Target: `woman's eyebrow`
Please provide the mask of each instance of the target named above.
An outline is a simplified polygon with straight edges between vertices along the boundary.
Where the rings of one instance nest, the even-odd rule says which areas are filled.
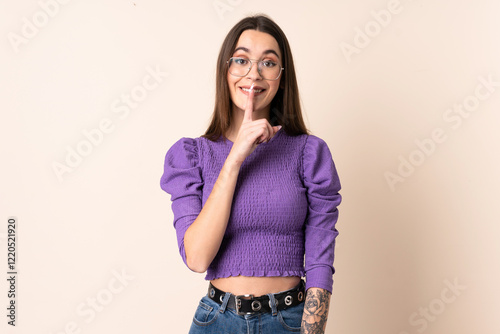
[[[251,51],[248,48],[241,46],[235,49],[233,53],[235,53],[237,51],[241,50],[246,52],[248,53]],[[276,55],[279,59],[280,58],[276,51],[272,49],[268,49],[263,52],[263,54],[267,54],[271,53]]]

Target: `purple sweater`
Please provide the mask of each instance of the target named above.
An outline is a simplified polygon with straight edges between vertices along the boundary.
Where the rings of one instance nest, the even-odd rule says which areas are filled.
[[[339,234],[335,226],[338,216],[338,206],[341,201],[339,178],[329,149],[325,141],[313,135],[288,136],[282,128],[269,142],[260,144],[246,159],[241,166],[233,198],[229,220],[219,251],[207,270],[205,280],[233,276],[306,276],[306,288],[317,287],[332,291],[333,283],[335,238]],[[173,144],[166,154],[163,173],[160,183],[162,189],[171,195],[172,207],[180,254],[186,264],[184,235],[189,226],[197,217],[210,194],[233,144],[230,140],[224,142],[221,137],[216,143],[203,137],[191,138],[183,137]]]

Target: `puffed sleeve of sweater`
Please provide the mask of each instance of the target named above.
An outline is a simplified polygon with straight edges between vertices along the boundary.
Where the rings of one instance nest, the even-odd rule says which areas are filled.
[[[313,135],[308,135],[303,154],[303,181],[307,190],[308,208],[305,224],[305,257],[306,289],[313,287],[321,288],[333,292],[333,275],[335,271],[333,266],[335,243],[338,232],[335,226],[338,218],[338,207],[342,198],[339,192],[341,187],[338,175],[329,148],[324,140]]]
[[[180,254],[184,262],[187,266],[184,244],[184,236],[187,229],[196,219],[202,208],[202,191],[204,183],[202,177],[202,172],[199,161],[197,140],[193,138],[183,137],[173,144],[166,154],[164,165],[164,172],[160,180],[160,185],[163,190],[171,195],[171,206],[174,216],[173,224],[177,234],[177,240]]]

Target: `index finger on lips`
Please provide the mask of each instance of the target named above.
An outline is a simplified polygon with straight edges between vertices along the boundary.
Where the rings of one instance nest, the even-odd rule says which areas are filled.
[[[248,121],[253,121],[253,103],[254,91],[253,86],[254,88],[254,83],[251,84],[250,90],[248,94],[246,106],[245,105],[244,121],[250,122]]]

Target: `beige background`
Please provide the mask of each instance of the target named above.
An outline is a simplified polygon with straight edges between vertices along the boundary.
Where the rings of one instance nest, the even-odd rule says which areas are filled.
[[[0,66],[1,148],[0,249],[1,277],[6,277],[6,226],[9,215],[18,218],[18,315],[16,328],[6,325],[7,280],[0,279],[2,333],[187,333],[196,305],[207,287],[203,274],[190,273],[178,254],[169,196],[158,187],[166,151],[180,136],[199,137],[207,126],[213,107],[215,62],[221,42],[230,28],[245,15],[261,11],[270,15],[286,32],[294,53],[306,123],[313,133],[328,142],[341,177],[344,200],[340,208],[333,294],[327,333],[434,334],[499,333],[500,283],[498,187],[500,86],[483,87],[478,76],[500,82],[499,4],[497,0],[414,1],[249,1],[245,0],[191,1],[78,1],[4,1],[0,5],[1,60]],[[78,148],[89,154],[58,179],[52,164],[64,164],[69,151]],[[84,132],[100,127],[108,133],[93,138],[97,145],[86,146]],[[389,8],[393,11],[387,24],[380,26],[373,15]],[[469,116],[461,117],[452,108],[468,102]],[[134,109],[121,102],[123,94],[135,94]],[[385,173],[398,173],[398,167],[403,176],[391,186]],[[359,46],[348,58],[341,50],[346,45]],[[162,72],[156,84],[147,74],[155,70]],[[369,30],[369,43],[360,36],[359,30]],[[416,167],[401,166],[403,160],[412,160]]]

